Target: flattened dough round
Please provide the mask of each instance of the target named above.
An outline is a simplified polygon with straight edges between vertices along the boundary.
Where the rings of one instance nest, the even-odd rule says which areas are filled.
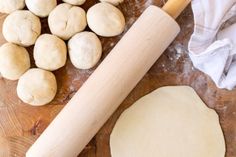
[[[29,70],[21,76],[18,82],[17,89],[17,94],[20,99],[24,102],[33,106],[41,106],[46,104],[50,102],[54,99],[55,96],[57,91],[57,86],[56,79],[53,73],[45,70],[35,68]]]
[[[0,12],[9,14],[10,13],[17,10],[22,9],[25,7],[25,0],[0,0]]]
[[[49,27],[52,33],[52,34],[56,35],[61,38],[65,40],[67,40],[77,33],[83,31],[86,27],[87,26],[86,13],[83,8],[75,6],[65,3],[58,5],[50,14],[48,19]]]
[[[122,114],[115,126],[110,138],[110,142],[112,157],[224,157],[225,153],[225,144],[223,134],[219,122],[218,116],[214,110],[208,108],[201,100],[192,88],[183,86],[177,87],[164,87],[157,90],[139,100]]]
[[[91,30],[95,32],[98,35],[106,37],[111,37],[116,36],[120,34],[124,31],[125,25],[125,19],[123,14],[119,9],[112,5],[108,3],[97,3],[97,4],[93,6],[88,10],[87,14],[87,18],[88,24]]]
[[[40,35],[41,31],[41,23],[39,18],[29,11],[25,10],[18,10],[8,15],[3,24],[3,27],[2,32],[5,38],[8,42],[10,42],[23,46],[30,46],[34,44],[38,36]]]
[[[51,11],[55,8],[57,4],[57,0],[25,0],[26,5],[28,9],[36,15],[40,17],[47,17]]]

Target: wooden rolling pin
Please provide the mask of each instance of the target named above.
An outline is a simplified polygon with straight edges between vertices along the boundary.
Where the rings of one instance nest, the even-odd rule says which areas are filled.
[[[169,0],[163,8],[163,10],[155,6],[148,7],[137,21],[133,25],[120,41],[80,89],[65,107],[52,122],[27,152],[25,157],[76,157],[94,136],[123,101],[165,50],[178,34],[180,29],[174,18],[178,17],[178,16],[190,2],[190,0]]]

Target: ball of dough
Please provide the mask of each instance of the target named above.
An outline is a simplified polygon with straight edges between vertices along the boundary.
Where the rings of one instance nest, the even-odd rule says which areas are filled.
[[[59,38],[53,35],[49,34],[42,34],[37,40],[34,47],[34,57],[37,67],[47,70],[52,71],[56,70],[64,66],[66,62],[67,56],[67,48],[65,42]]]
[[[115,6],[118,5],[124,1],[125,0],[100,0],[101,2],[105,2],[115,5]]]
[[[3,34],[5,38],[8,42],[10,42],[23,46],[29,46],[33,45],[40,34],[41,32],[41,26],[40,19],[29,11],[23,10],[19,11],[16,11],[10,14],[5,20],[3,24]]]
[[[77,34],[70,39],[68,43],[69,55],[72,63],[76,68],[81,69],[89,69],[95,66],[98,62],[101,57],[102,53],[102,47],[101,42],[97,36],[94,33],[90,32],[83,32]]]
[[[64,0],[62,1],[73,5],[80,5],[84,4],[86,0]]]
[[[16,80],[20,78],[20,76],[24,74],[30,67],[30,60],[29,55],[26,49],[20,46],[10,43],[6,43],[0,47],[0,72],[3,77],[10,80]]]
[[[17,10],[22,9],[25,7],[25,0],[0,0],[0,12],[9,14],[10,13]]]
[[[125,19],[122,13],[119,9],[108,3],[99,3],[95,5],[88,10],[87,15],[88,24],[91,30],[92,30],[97,34],[101,36],[108,37],[110,37],[115,36],[120,34],[124,31],[125,25]]]
[[[65,3],[58,5],[50,14],[48,19],[49,27],[52,33],[65,40],[67,40],[77,33],[83,31],[87,25],[86,17],[86,13],[82,8]]]
[[[46,104],[52,101],[54,98],[56,94],[57,90],[57,86],[56,79],[53,73],[40,69],[35,68],[29,70],[23,75],[20,78],[17,87],[17,94],[20,99],[24,102],[31,105],[36,106],[41,106]]]
[[[55,8],[57,4],[57,0],[25,0],[26,5],[28,9],[36,15],[40,17],[47,17],[51,11]]]

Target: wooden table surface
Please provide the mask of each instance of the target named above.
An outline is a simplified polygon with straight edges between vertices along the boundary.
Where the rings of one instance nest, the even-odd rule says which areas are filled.
[[[116,121],[122,112],[139,98],[160,87],[170,85],[188,85],[194,88],[206,104],[211,108],[216,110],[220,117],[220,121],[225,137],[227,148],[226,157],[236,157],[236,90],[230,91],[217,89],[215,85],[210,78],[197,70],[193,67],[187,53],[187,44],[193,29],[193,17],[190,6],[186,10],[177,20],[180,25],[182,30],[177,38],[156,63],[108,121],[86,147],[79,157],[110,157],[109,140],[109,136]],[[58,84],[58,92],[56,97],[52,103],[42,107],[32,107],[25,104],[17,98],[16,91],[17,81],[9,81],[0,77],[0,157],[23,157],[25,153],[30,146],[38,137],[49,124],[52,120],[82,85],[95,69],[87,70],[79,70],[74,68],[69,60],[66,66],[54,72],[57,78]],[[127,30],[146,7],[152,4],[163,6],[163,0],[126,0],[119,8],[123,11],[127,22]],[[103,60],[117,42],[123,35],[113,38],[101,38],[103,46]],[[43,33],[49,32],[46,19],[42,19]],[[97,1],[90,0],[82,7],[87,9]],[[6,15],[0,14],[0,28],[2,27],[2,23]],[[6,41],[0,32],[0,46]],[[28,49],[32,57],[32,46]],[[32,67],[35,67],[33,59],[32,61]]]

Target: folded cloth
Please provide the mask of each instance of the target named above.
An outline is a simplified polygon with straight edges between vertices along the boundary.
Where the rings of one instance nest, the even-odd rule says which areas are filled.
[[[236,0],[192,0],[192,7],[194,15],[195,26],[194,27],[194,31],[189,42],[188,48],[190,57],[193,63],[196,68],[210,76],[218,87],[227,89],[232,90],[236,85],[236,22]]]

